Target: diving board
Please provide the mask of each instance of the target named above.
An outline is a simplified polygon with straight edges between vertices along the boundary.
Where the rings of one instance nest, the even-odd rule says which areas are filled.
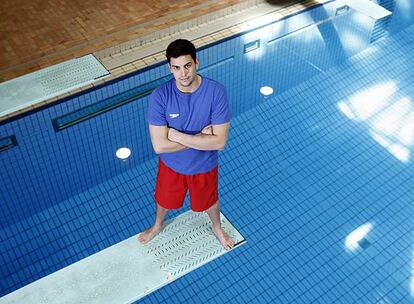
[[[73,59],[42,69],[11,80],[0,83],[0,117],[29,107],[53,97],[66,93],[94,82],[99,78],[111,75],[105,68],[93,55],[90,54],[85,56]]]
[[[210,219],[206,213],[197,213],[188,211],[166,222],[165,229],[146,245],[140,244],[136,235],[49,275],[0,298],[0,304],[23,303],[33,303],[44,304],[55,303],[100,303],[132,303],[186,274],[228,252],[223,247],[212,232]],[[243,237],[222,213],[221,220],[223,229],[234,239],[236,245],[233,250],[246,241]]]

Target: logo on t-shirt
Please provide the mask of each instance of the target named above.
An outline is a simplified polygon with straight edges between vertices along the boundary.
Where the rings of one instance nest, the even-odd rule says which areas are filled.
[[[169,117],[172,118],[176,118],[180,115],[177,113],[173,113],[175,114],[169,114]]]

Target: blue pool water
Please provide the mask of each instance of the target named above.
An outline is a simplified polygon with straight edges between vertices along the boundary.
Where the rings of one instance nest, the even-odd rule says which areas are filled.
[[[220,188],[222,211],[247,239],[247,244],[202,267],[143,299],[144,303],[414,303],[414,205],[414,137],[414,83],[411,72],[414,61],[414,5],[409,1],[392,1],[393,17],[384,24],[377,24],[371,19],[352,11],[335,17],[337,4],[333,2],[210,47],[200,50],[201,74],[226,84],[234,113],[229,143],[220,156]],[[69,98],[54,106],[0,125],[0,138],[15,135],[17,146],[1,152],[0,217],[1,296],[133,235],[149,226],[154,216],[153,191],[157,162],[149,141],[145,119],[147,96],[62,130],[54,131],[52,120],[168,75],[166,67],[161,65],[114,82],[110,85]],[[118,161],[114,156],[116,148],[129,146],[134,153],[128,162]],[[390,35],[371,43],[373,30],[383,26]],[[265,98],[258,91],[265,84],[276,89],[272,96]],[[244,54],[244,45],[260,39],[260,48]],[[367,228],[365,237],[352,241],[358,227]]]

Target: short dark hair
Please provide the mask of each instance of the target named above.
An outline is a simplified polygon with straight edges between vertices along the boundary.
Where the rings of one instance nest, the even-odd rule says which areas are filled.
[[[169,64],[172,57],[173,58],[177,58],[181,56],[189,55],[194,59],[192,60],[196,61],[196,49],[193,43],[187,40],[183,39],[177,39],[169,44],[166,51],[166,56]]]

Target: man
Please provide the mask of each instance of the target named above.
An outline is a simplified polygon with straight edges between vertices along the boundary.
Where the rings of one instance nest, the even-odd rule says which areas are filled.
[[[148,120],[151,139],[154,150],[159,156],[158,172],[155,192],[156,208],[156,217],[154,225],[137,236],[141,243],[146,243],[156,236],[162,229],[165,216],[170,209],[179,209],[182,205],[188,189],[190,193],[191,209],[196,212],[206,211],[212,222],[212,230],[225,249],[229,250],[234,246],[234,242],[231,238],[221,227],[218,194],[218,150],[223,150],[227,140],[231,114],[225,90],[222,85],[210,79],[201,76],[196,73],[199,63],[194,45],[188,40],[179,39],[169,44],[166,53],[169,68],[175,78],[155,90],[149,98]]]

